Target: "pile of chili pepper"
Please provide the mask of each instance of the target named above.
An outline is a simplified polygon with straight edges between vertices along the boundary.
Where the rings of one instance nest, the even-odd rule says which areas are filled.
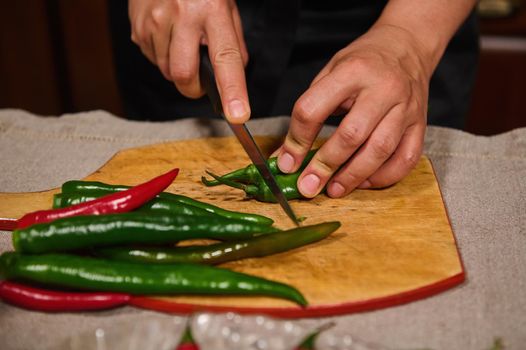
[[[220,176],[219,176],[207,170],[207,174],[211,176],[214,180],[209,180],[203,176],[201,179],[204,185],[209,187],[223,184],[235,188],[243,190],[248,198],[252,198],[262,202],[276,203],[276,200],[270,189],[266,184],[260,174],[255,165],[251,164],[245,167]],[[318,150],[314,149],[309,151],[298,170],[294,173],[286,174],[280,171],[277,164],[277,157],[272,157],[267,162],[269,168],[274,176],[278,185],[287,199],[298,199],[303,198],[297,187],[298,178]]]
[[[0,275],[7,280],[0,282],[0,299],[26,308],[47,311],[93,310],[119,306],[128,302],[133,295],[175,295],[179,294],[232,295],[261,295],[287,299],[303,306],[308,303],[301,293],[292,286],[210,265],[279,253],[321,240],[341,226],[337,221],[282,231],[272,226],[274,220],[260,215],[230,211],[181,195],[163,192],[177,176],[178,168],[145,183],[134,187],[107,184],[99,182],[69,181],[62,186],[62,192],[54,196],[53,209],[30,213],[19,219],[13,234],[14,251],[0,255]],[[207,239],[220,242],[206,245],[177,246],[178,242],[191,239]],[[23,285],[27,282],[36,283],[39,287]]]

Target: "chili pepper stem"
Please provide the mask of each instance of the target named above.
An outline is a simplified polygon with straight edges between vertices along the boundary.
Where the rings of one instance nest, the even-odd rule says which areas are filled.
[[[246,191],[247,185],[223,178],[215,174],[210,171],[206,170],[206,173],[214,178],[214,179],[222,184],[232,187],[244,190],[245,191]]]
[[[235,170],[231,172],[221,176],[222,179],[228,180],[245,182],[249,180],[249,168],[247,165],[247,167]],[[220,181],[216,180],[209,180],[204,177],[200,178],[205,186],[210,187],[219,185],[223,184]]]
[[[209,175],[213,177],[215,180],[220,182],[220,183],[231,187],[240,189],[244,191],[249,198],[256,197],[259,192],[260,188],[255,185],[250,185],[252,184],[247,185],[230,180],[225,179],[209,171],[206,171]]]

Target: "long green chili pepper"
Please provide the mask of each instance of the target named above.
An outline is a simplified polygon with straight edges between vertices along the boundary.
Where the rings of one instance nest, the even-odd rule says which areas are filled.
[[[212,216],[217,216],[214,214],[201,208],[161,198],[155,198],[134,211],[139,212],[150,210],[157,212],[162,212],[168,214],[177,215]],[[54,195],[53,204],[53,208],[61,208],[92,200],[105,195],[105,192],[94,192],[82,193],[59,193]]]
[[[223,180],[230,180],[246,184],[253,184],[261,182],[261,175],[253,163],[243,168],[238,169],[224,175],[220,176]],[[277,163],[277,157],[273,157],[268,159],[267,163],[271,172],[275,175],[279,175],[284,174],[279,169]],[[308,152],[301,165],[298,171],[303,170],[308,164],[315,154],[318,149],[313,149]],[[205,178],[202,178],[202,182],[208,187],[212,186],[216,186],[222,184],[219,180],[209,180]]]
[[[275,203],[276,200],[270,189],[263,180],[255,184],[249,184],[247,185],[224,179],[216,174],[207,171],[208,174],[221,183],[231,187],[237,188],[243,190],[249,198],[253,198],[259,201]],[[297,187],[297,182],[301,172],[284,175],[276,175],[275,178],[278,185],[281,189],[287,200],[303,198]]]
[[[271,225],[275,222],[270,218],[256,214],[239,212],[227,210],[207,203],[196,200],[186,196],[165,192],[158,194],[158,198],[166,199],[185,204],[195,206],[217,215],[232,219],[245,221],[267,225]],[[68,193],[73,192],[88,193],[92,191],[110,193],[123,191],[131,187],[130,186],[118,185],[112,185],[100,182],[72,180],[65,182],[62,186],[62,193]]]
[[[172,248],[128,247],[115,247],[98,249],[95,254],[106,258],[134,262],[163,263],[194,263],[217,264],[240,259],[265,256],[275,254],[316,242],[325,238],[340,227],[340,222],[327,222],[319,224],[295,228],[287,231],[241,240],[201,246],[184,246]]]
[[[0,274],[9,280],[14,279],[34,281],[49,285],[87,290],[118,292],[134,294],[147,295],[201,294],[208,295],[212,294],[247,295],[262,295],[288,299],[303,306],[308,303],[298,290],[285,284],[220,268],[205,265],[193,264],[173,264],[167,265],[145,264],[139,264],[90,258],[63,254],[23,255],[11,251],[0,255]]]
[[[131,244],[146,244],[150,245],[172,243],[186,239],[204,238],[218,240],[230,240],[241,239],[267,233],[277,232],[278,230],[271,226],[257,224],[239,220],[226,219],[222,217],[176,216],[150,212],[146,213],[135,212],[131,213],[91,216],[82,216],[60,219],[49,223],[33,225],[24,229],[14,230],[12,234],[13,245],[17,251],[28,253],[58,252],[97,247]]]

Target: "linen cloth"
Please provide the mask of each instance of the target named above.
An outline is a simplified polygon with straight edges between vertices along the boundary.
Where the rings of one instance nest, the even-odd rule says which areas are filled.
[[[526,127],[491,137],[476,136],[461,131],[431,126],[427,131],[424,150],[433,163],[467,274],[467,280],[461,285],[432,297],[395,307],[374,311],[308,321],[321,324],[331,320],[337,325],[325,332],[347,331],[356,336],[395,349],[489,349],[496,338],[500,338],[507,349],[524,349],[526,342]],[[27,192],[57,187],[66,180],[81,178],[95,171],[118,150],[160,142],[231,134],[224,122],[216,120],[188,119],[158,123],[129,121],[120,119],[102,111],[96,111],[53,117],[38,117],[22,110],[0,110],[0,192]],[[0,302],[0,349],[55,349],[68,337],[90,327],[114,325],[131,318],[151,317],[152,312],[128,307],[104,312],[48,314],[23,310]],[[249,128],[256,135],[284,135],[287,130],[289,117],[275,117],[249,121]],[[9,232],[0,232],[0,252],[12,249]],[[334,127],[325,127],[321,136],[329,136]]]

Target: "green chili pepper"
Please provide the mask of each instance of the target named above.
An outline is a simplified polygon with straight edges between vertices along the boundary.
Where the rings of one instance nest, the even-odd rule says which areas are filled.
[[[217,215],[205,210],[191,205],[184,204],[169,200],[160,198],[155,198],[134,211],[142,212],[150,210],[152,211],[175,215],[211,216],[215,216]],[[54,195],[53,208],[60,208],[72,205],[89,201],[105,195],[106,193],[102,192],[76,193],[60,193]]]
[[[136,262],[169,263],[194,263],[217,264],[240,259],[265,256],[275,254],[316,242],[325,238],[341,226],[340,222],[328,222],[314,225],[295,228],[290,230],[237,241],[226,242],[202,246],[184,246],[172,248],[128,247],[118,247],[97,249],[96,254],[106,258]]]
[[[28,253],[38,253],[68,251],[72,250],[123,244],[159,244],[172,243],[186,239],[203,238],[219,240],[227,240],[240,239],[278,231],[277,229],[271,226],[257,224],[239,220],[226,219],[222,217],[176,216],[150,212],[142,213],[132,213],[86,216],[82,216],[59,219],[49,223],[33,225],[27,228],[14,230],[12,234],[13,244],[17,251]]]
[[[91,290],[117,292],[145,295],[203,294],[258,295],[270,296],[287,299],[304,306],[307,302],[300,292],[294,288],[285,284],[216,267],[194,264],[172,264],[168,265],[138,264],[98,259],[62,254],[27,255],[11,252],[0,255],[0,274],[9,279],[17,279],[33,281],[55,286]]]
[[[259,201],[275,203],[276,200],[270,189],[263,180],[255,184],[243,184],[224,179],[217,175],[207,171],[208,174],[218,181],[225,185],[244,190],[248,198],[253,198]],[[289,200],[294,199],[304,198],[299,191],[297,187],[297,182],[301,172],[284,175],[276,175],[275,178],[278,185],[287,199]]]
[[[251,164],[245,167],[231,172],[221,176],[221,179],[234,181],[246,184],[253,184],[261,182],[261,176],[259,172],[254,164]],[[277,157],[273,157],[268,159],[267,163],[271,172],[275,175],[279,175],[284,174],[279,169],[277,163]],[[308,164],[315,154],[318,149],[313,149],[308,152],[301,165],[298,171],[303,170]],[[222,184],[219,180],[209,180],[205,178],[202,178],[202,182],[207,186],[216,186]]]
[[[271,225],[275,222],[270,218],[261,215],[249,213],[245,213],[228,210],[181,195],[163,192],[156,197],[163,199],[171,200],[180,203],[197,207],[205,210],[211,213],[231,219],[241,220],[266,225]],[[72,180],[64,183],[62,186],[62,192],[65,193],[78,192],[86,194],[92,192],[100,192],[109,193],[122,191],[131,187],[129,186],[105,184],[101,182],[85,181]]]

